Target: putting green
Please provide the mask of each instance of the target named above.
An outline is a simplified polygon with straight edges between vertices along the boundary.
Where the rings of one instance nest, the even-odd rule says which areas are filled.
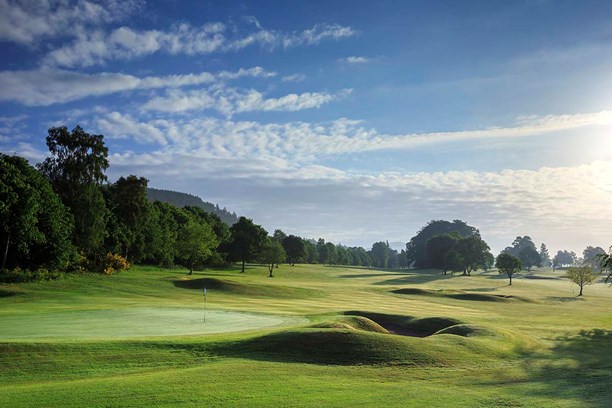
[[[229,311],[211,310],[206,311],[206,319],[204,323],[204,314],[202,308],[141,307],[134,308],[58,311],[50,313],[28,313],[3,316],[0,320],[0,340],[55,339],[122,339],[142,337],[206,334],[241,331],[280,326],[303,324],[308,322],[305,318],[285,316],[256,314]]]

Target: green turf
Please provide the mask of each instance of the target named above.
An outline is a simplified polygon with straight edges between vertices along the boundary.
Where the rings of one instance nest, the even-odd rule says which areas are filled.
[[[0,406],[20,407],[41,406],[81,407],[138,406],[445,406],[484,407],[493,406],[612,407],[610,387],[612,376],[612,288],[600,282],[586,288],[582,299],[570,282],[561,278],[563,271],[538,270],[516,276],[511,287],[497,272],[475,272],[472,277],[446,276],[436,271],[380,270],[301,265],[280,267],[270,279],[265,268],[251,265],[243,275],[235,268],[197,272],[187,277],[185,271],[138,267],[114,276],[72,275],[59,281],[27,284],[0,285]],[[204,324],[202,286],[207,286],[207,320]]]

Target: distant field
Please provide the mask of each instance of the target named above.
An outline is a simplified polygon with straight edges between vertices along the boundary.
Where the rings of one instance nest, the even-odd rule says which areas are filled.
[[[576,298],[577,290],[557,272],[538,270],[518,275],[511,286],[495,272],[475,272],[472,277],[445,276],[436,271],[412,271],[296,265],[282,265],[270,279],[264,267],[252,266],[243,275],[234,268],[197,272],[189,278],[184,271],[137,267],[115,276],[76,275],[54,282],[0,286],[0,406],[106,407],[111,406],[361,406],[497,406],[612,407],[612,288],[600,282],[585,288],[584,297]],[[205,324],[202,287],[207,286],[207,307]]]

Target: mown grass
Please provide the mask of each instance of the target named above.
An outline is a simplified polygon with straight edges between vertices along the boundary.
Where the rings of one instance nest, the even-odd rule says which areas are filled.
[[[560,272],[537,270],[527,276],[518,276],[511,286],[494,272],[474,273],[472,277],[445,276],[437,271],[374,270],[301,265],[281,266],[270,279],[265,268],[251,265],[243,275],[234,268],[196,272],[191,278],[182,271],[140,266],[115,276],[73,275],[58,281],[28,284],[0,285],[0,406],[253,406],[381,406],[612,406],[609,384],[612,379],[612,289],[600,282],[587,288],[582,299]],[[184,320],[185,312],[202,310],[202,286],[208,287],[207,304],[212,318],[234,311],[246,319],[226,320],[226,333],[209,334],[204,323]],[[279,324],[263,329],[256,318],[278,319]],[[153,319],[143,321],[143,310],[160,311]],[[86,325],[89,335],[82,336]]]

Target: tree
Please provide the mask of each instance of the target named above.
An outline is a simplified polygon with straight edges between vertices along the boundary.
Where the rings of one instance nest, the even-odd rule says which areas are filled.
[[[460,257],[463,269],[463,275],[470,276],[472,271],[484,266],[487,260],[487,252],[488,254],[490,249],[487,243],[481,239],[480,236],[472,236],[464,238],[459,238],[456,249]]]
[[[263,245],[261,251],[261,261],[267,265],[269,272],[269,277],[273,277],[273,270],[275,266],[285,261],[286,257],[285,251],[281,243],[275,239],[268,239]]]
[[[373,266],[383,268],[388,268],[388,263],[390,251],[390,247],[388,242],[379,241],[373,244],[371,251],[371,257]]]
[[[533,266],[541,267],[541,259],[540,255],[536,249],[529,247],[524,247],[520,252],[518,256],[524,268],[529,272]]]
[[[27,162],[24,158],[0,154],[0,242],[2,246],[2,271],[8,263],[12,266],[20,266],[26,268],[33,268],[43,266],[53,269],[65,269],[74,258],[76,254],[70,239],[73,227],[72,218],[58,196],[53,190],[48,180]]]
[[[539,252],[541,265],[545,267],[550,267],[552,263],[549,252],[546,245],[543,242],[540,247],[540,251]]]
[[[508,276],[509,280],[509,285],[512,285],[512,276],[521,270],[522,266],[521,260],[517,257],[513,255],[506,253],[502,252],[496,259],[495,266],[498,268],[499,274],[504,274]]]
[[[316,264],[319,260],[319,251],[317,247],[316,242],[313,240],[303,240],[305,247],[305,253],[304,257],[307,263],[312,264]]]
[[[326,264],[329,259],[329,251],[328,247],[327,247],[324,239],[320,238],[319,238],[317,242],[317,248],[319,257],[318,258],[318,262],[321,264]]]
[[[295,265],[296,260],[300,259],[305,253],[305,246],[304,241],[299,237],[294,235],[290,235],[285,237],[282,241],[282,245],[286,253],[289,262],[291,266]]]
[[[577,262],[577,258],[576,254],[572,251],[563,250],[563,251],[559,250],[553,259],[553,270],[567,266],[571,265],[575,265]]]
[[[609,249],[608,253],[601,254],[597,255],[597,258],[599,262],[599,265],[602,271],[606,271],[608,272],[608,276],[606,278],[605,282],[607,283],[610,278],[612,278],[612,245]]]
[[[74,218],[74,226],[73,241],[75,245],[88,255],[94,255],[99,251],[103,243],[106,230],[106,209],[100,186],[107,179],[104,173],[108,166],[108,150],[104,144],[102,135],[91,135],[85,132],[81,127],[77,126],[71,132],[65,126],[50,128],[46,140],[51,156],[38,165],[39,170],[48,177],[55,191],[61,198],[63,203],[68,207]]]
[[[433,237],[428,240],[426,245],[427,259],[432,268],[441,269],[445,276],[449,270],[452,270],[452,264],[457,260],[453,257],[448,257],[449,252],[454,250],[460,237],[456,234],[444,234],[442,235],[438,235]]]
[[[278,229],[276,229],[273,234],[273,239],[281,243],[283,242],[283,241],[287,236],[282,230]]]
[[[583,252],[583,262],[585,266],[589,266],[596,271],[600,271],[601,269],[599,260],[599,256],[606,254],[605,250],[601,247],[597,247],[587,246]]]
[[[593,283],[597,277],[592,268],[587,266],[582,266],[580,267],[570,267],[567,272],[565,276],[567,278],[573,283],[579,286],[580,290],[578,297],[583,295],[583,286],[589,285]]]
[[[426,249],[426,244],[429,239],[437,235],[449,234],[454,232],[461,237],[471,237],[469,236],[481,237],[478,229],[468,225],[463,221],[457,219],[452,222],[441,220],[432,220],[417,233],[406,245],[406,253],[408,264],[413,264],[417,268],[428,268],[432,267],[428,261]]]
[[[259,253],[268,236],[267,231],[259,225],[254,224],[252,220],[245,217],[240,217],[237,223],[230,227],[231,239],[228,246],[229,254],[233,259],[241,262],[242,266],[241,272],[245,272],[245,262],[254,259]]]
[[[115,217],[118,223],[116,227],[121,229],[124,233],[118,236],[118,243],[121,247],[123,256],[126,260],[133,254],[133,261],[138,262],[147,256],[147,229],[150,225],[151,205],[147,197],[147,187],[148,179],[131,175],[126,178],[121,177],[113,184],[108,189],[110,197],[109,209]]]
[[[338,259],[338,255],[336,247],[333,243],[330,242],[324,243],[327,250],[328,258],[328,262],[330,266],[336,264],[337,264]]]
[[[537,250],[535,245],[529,236],[519,236],[513,241],[512,245],[504,249],[503,252],[513,255],[519,258],[523,266],[528,272],[534,266],[540,266],[542,265],[540,253]]]
[[[201,224],[191,220],[182,226],[179,231],[176,243],[177,256],[181,264],[189,268],[189,275],[191,275],[196,264],[205,262],[207,258],[211,256],[218,244],[214,233],[208,224]]]

